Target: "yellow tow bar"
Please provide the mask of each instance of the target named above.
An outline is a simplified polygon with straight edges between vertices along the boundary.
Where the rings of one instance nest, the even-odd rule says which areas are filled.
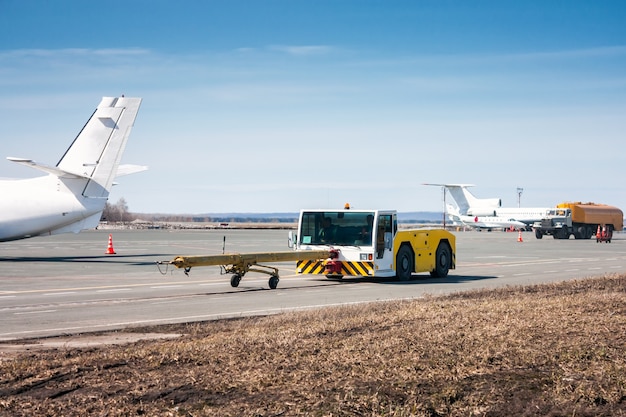
[[[312,250],[306,251],[266,252],[257,253],[210,255],[178,256],[170,261],[158,261],[157,265],[172,265],[178,268],[183,268],[186,275],[188,275],[192,267],[201,266],[220,266],[224,274],[228,273],[233,274],[231,278],[231,287],[237,287],[243,276],[248,272],[255,272],[264,273],[270,275],[269,283],[269,287],[274,290],[277,286],[279,281],[278,269],[274,267],[259,264],[267,262],[283,262],[309,260],[317,260],[328,259],[331,255],[331,250]]]

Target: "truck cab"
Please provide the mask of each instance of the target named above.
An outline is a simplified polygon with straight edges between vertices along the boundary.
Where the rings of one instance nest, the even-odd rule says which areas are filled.
[[[540,239],[545,235],[551,235],[556,239],[568,239],[572,230],[572,212],[570,208],[560,208],[556,207],[547,211],[546,216],[540,221],[533,223],[533,229],[535,232],[535,238]]]

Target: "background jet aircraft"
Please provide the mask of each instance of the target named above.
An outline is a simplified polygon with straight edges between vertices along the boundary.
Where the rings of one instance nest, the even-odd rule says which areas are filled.
[[[473,184],[425,184],[423,185],[439,186],[444,187],[452,196],[458,207],[458,215],[463,216],[469,216],[482,218],[493,217],[498,217],[505,220],[523,222],[527,228],[532,225],[535,221],[539,221],[545,217],[550,207],[530,208],[517,207],[507,208],[501,207],[501,199],[497,198],[489,198],[483,199],[475,197],[468,189]]]
[[[33,160],[21,158],[6,158],[11,161],[32,167],[47,173],[49,175],[28,179],[0,180],[0,241],[9,241],[37,236],[72,232],[76,233],[86,229],[95,228],[98,224],[112,185],[116,176],[145,170],[147,167],[119,165],[127,141],[141,102],[140,98],[121,98],[104,97],[87,123],[56,165],[52,166],[37,163]]]
[[[478,216],[460,215],[458,210],[459,209],[451,205],[447,205],[447,216],[456,224],[460,224],[482,230],[484,229],[488,230],[497,229],[508,229],[513,228],[517,230],[526,228],[526,224],[522,222],[497,216]]]

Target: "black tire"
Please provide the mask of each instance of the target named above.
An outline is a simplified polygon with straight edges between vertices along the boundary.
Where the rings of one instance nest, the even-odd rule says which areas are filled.
[[[563,226],[559,233],[560,235],[560,239],[569,239],[570,232],[567,226]]]
[[[231,280],[230,282],[232,287],[236,288],[239,284],[242,277],[238,274],[234,274],[233,276],[232,274]]]
[[[276,289],[279,281],[279,279],[278,277],[273,275],[273,276],[270,277],[269,281],[268,285],[269,284],[270,289]]]
[[[413,269],[414,262],[413,258],[413,254],[411,250],[408,246],[402,246],[398,251],[396,259],[396,274],[397,278],[401,281],[405,281],[410,280]]]
[[[450,248],[447,243],[439,243],[436,253],[436,260],[435,269],[430,272],[431,277],[440,278],[445,278],[448,274],[451,264],[451,252]]]
[[[535,229],[535,237],[538,239],[542,239],[543,235],[542,231],[537,229]]]

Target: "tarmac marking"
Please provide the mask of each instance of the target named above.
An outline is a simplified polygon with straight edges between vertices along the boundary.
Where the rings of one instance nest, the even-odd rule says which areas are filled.
[[[149,287],[152,289],[170,289],[183,287],[183,285],[163,285],[161,286],[157,286]]]
[[[77,292],[73,291],[67,291],[63,292],[54,292],[42,294],[45,296],[54,296],[67,295],[74,294]]]
[[[23,312],[19,312],[13,314],[15,315],[25,315],[40,314],[56,312],[58,310],[39,310],[41,311]]]
[[[88,291],[106,292],[108,290],[116,290],[120,287],[112,285],[108,286],[76,287],[55,289],[53,288],[26,290],[6,292],[4,294],[18,295],[22,294],[53,293],[67,292]],[[160,283],[154,282],[149,283],[133,284],[125,284],[126,291],[132,288],[140,288],[158,285]],[[198,284],[205,283],[206,279],[201,281],[185,281],[179,282],[180,285],[185,284]]]
[[[133,289],[131,288],[113,288],[109,289],[104,289],[98,290],[95,292],[102,293],[108,293],[121,292],[130,291]]]
[[[156,305],[171,304],[179,302],[177,300],[173,300],[171,301],[166,301],[154,302],[150,304],[152,305]]]

